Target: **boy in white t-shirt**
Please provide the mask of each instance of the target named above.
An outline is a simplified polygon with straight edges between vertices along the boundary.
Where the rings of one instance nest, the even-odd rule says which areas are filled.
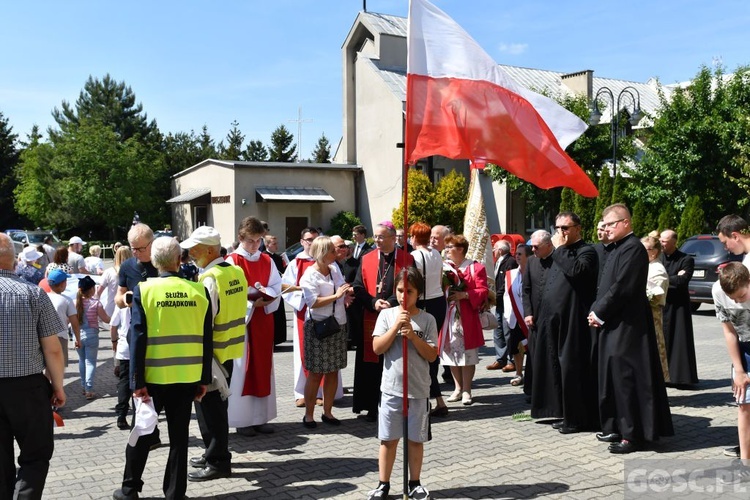
[[[61,294],[66,288],[69,275],[60,269],[54,269],[49,274],[47,278],[51,291],[48,295],[55,309],[65,328],[65,329],[57,334],[62,347],[64,362],[64,366],[67,367],[68,361],[68,324],[72,329],[75,336],[75,347],[78,348],[80,344],[80,328],[75,305],[73,301]]]
[[[129,382],[129,363],[130,357],[129,346],[127,337],[130,324],[130,307],[123,308],[115,307],[110,320],[110,332],[115,365],[114,373],[118,378],[117,389],[118,401],[115,407],[117,418],[117,427],[121,430],[129,430],[130,426],[127,421],[128,411],[131,399],[131,392]]]
[[[437,331],[435,317],[417,308],[416,304],[424,289],[424,280],[416,268],[411,267],[395,276],[396,297],[400,306],[382,310],[379,314],[373,334],[373,349],[375,353],[384,355],[384,365],[380,388],[382,393],[378,417],[379,421],[378,437],[381,441],[379,452],[379,485],[367,494],[369,499],[387,499],[390,487],[390,477],[396,457],[398,443],[403,434],[403,338],[407,339],[408,351],[407,365],[408,371],[408,462],[409,472],[408,497],[414,499],[430,499],[428,490],[420,484],[420,479],[425,441],[429,440],[429,394],[430,382],[429,363],[437,358]]]

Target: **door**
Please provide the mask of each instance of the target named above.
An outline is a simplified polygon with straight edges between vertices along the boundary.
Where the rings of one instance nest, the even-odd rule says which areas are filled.
[[[193,207],[193,219],[194,225],[193,230],[197,229],[198,227],[207,225],[208,206],[204,205],[197,205]]]
[[[299,242],[301,238],[301,231],[307,227],[308,227],[308,217],[286,217],[285,249]]]

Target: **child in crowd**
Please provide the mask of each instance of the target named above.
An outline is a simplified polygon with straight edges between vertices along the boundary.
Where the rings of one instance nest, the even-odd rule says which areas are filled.
[[[118,401],[115,407],[117,419],[117,427],[121,430],[129,430],[130,426],[127,421],[128,411],[131,399],[131,393],[129,381],[129,365],[130,355],[127,337],[130,324],[130,307],[122,308],[115,307],[110,323],[110,331],[112,346],[114,353],[114,375],[118,377],[117,390]]]
[[[108,324],[110,319],[99,300],[94,297],[96,282],[89,276],[85,276],[79,280],[76,304],[77,315],[81,328],[80,340],[78,349],[79,361],[79,370],[84,394],[87,400],[95,399],[96,395],[93,391],[93,385],[98,353],[99,339],[99,333],[98,318]]]
[[[47,278],[50,289],[48,295],[55,309],[65,328],[64,330],[58,332],[58,337],[62,347],[64,363],[64,367],[67,367],[68,361],[68,324],[71,327],[75,336],[75,348],[79,348],[80,344],[80,328],[75,305],[72,300],[62,294],[67,285],[67,279],[71,276],[60,269],[53,269]]]
[[[747,389],[750,382],[748,371],[750,364],[750,308],[750,271],[742,264],[738,262],[731,262],[721,269],[718,282],[714,283],[712,293],[715,305],[717,318],[721,321],[730,358],[732,362],[732,388],[734,397],[738,405],[738,431],[740,446],[740,459],[750,459],[750,393]],[[750,468],[746,474],[750,477]]]
[[[387,499],[390,488],[390,477],[396,457],[398,443],[403,434],[403,355],[402,336],[408,340],[408,444],[409,471],[408,496],[413,499],[429,499],[429,491],[419,483],[424,451],[423,443],[429,440],[429,392],[430,384],[429,363],[437,358],[437,333],[436,322],[433,316],[417,308],[416,304],[424,289],[424,280],[416,268],[408,268],[403,272],[399,272],[395,278],[396,294],[399,306],[383,310],[379,314],[373,334],[373,347],[375,354],[384,354],[384,365],[380,388],[382,393],[380,404],[378,437],[381,441],[379,452],[379,485],[367,494],[369,499]]]

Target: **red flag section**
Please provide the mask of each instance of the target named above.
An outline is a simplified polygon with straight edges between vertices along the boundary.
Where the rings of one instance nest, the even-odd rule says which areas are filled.
[[[564,148],[584,132],[587,126],[577,117],[552,100],[521,87],[500,69],[497,65],[454,20],[425,0],[411,0],[409,18],[405,153],[409,164],[428,156],[439,155],[454,159],[467,159],[477,163],[490,162],[541,188],[568,186],[583,196],[595,197],[599,192],[586,174],[565,152]]]

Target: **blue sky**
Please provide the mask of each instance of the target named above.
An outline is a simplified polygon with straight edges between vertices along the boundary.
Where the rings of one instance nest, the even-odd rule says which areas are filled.
[[[266,144],[277,125],[284,124],[295,134],[298,107],[307,121],[302,128],[302,156],[307,159],[321,133],[325,133],[335,148],[342,134],[341,46],[362,6],[362,0],[222,0],[214,1],[168,0],[119,2],[73,0],[67,1],[6,2],[2,14],[5,49],[0,59],[0,109],[22,140],[36,123],[44,130],[53,123],[50,112],[64,100],[74,102],[89,75],[101,78],[107,73],[131,86],[150,118],[155,118],[162,132],[199,131],[204,123],[217,141],[225,137],[234,119],[247,139],[260,139]],[[689,80],[703,63],[710,66],[719,59],[728,71],[750,63],[750,3],[745,0],[670,0],[618,2],[607,1],[495,0],[432,0],[467,30],[498,63],[568,72],[591,69],[599,76],[644,82],[654,76],[666,83]],[[368,11],[405,16],[408,8],[407,0],[368,0]]]

